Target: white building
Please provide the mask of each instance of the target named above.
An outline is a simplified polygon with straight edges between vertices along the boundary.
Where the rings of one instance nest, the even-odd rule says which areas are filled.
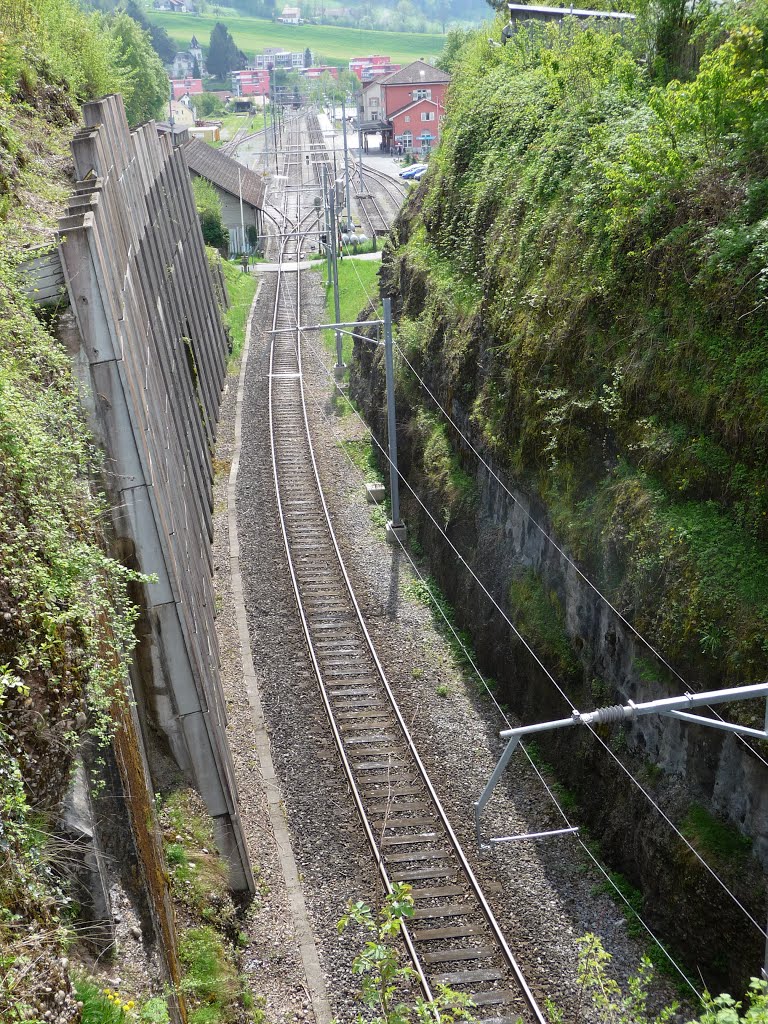
[[[284,6],[281,16],[278,17],[277,21],[286,24],[295,24],[297,25],[301,23],[300,7]]]
[[[304,67],[304,51],[293,52],[280,50],[276,48],[265,48],[263,53],[255,55],[253,67],[258,70],[264,69],[269,67],[289,69],[300,69]]]

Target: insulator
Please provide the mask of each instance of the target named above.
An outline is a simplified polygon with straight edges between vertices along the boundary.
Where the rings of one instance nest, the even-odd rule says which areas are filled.
[[[593,719],[593,723],[606,724],[611,724],[624,721],[627,716],[625,709],[622,705],[616,705],[599,709],[593,714],[597,717]]]

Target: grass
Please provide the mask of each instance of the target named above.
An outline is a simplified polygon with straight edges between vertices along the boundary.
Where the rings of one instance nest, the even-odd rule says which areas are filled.
[[[82,1003],[82,1024],[128,1024],[132,1018],[133,1003],[126,997],[124,1001],[120,995],[109,989],[101,989],[92,981],[82,978],[76,978],[74,986],[78,1001]]]
[[[177,790],[168,795],[161,812],[161,819],[166,826],[165,833],[173,832],[173,840],[166,842],[165,852],[174,897],[198,918],[229,934],[237,934],[235,911],[228,888],[227,868],[216,849],[212,825],[195,795],[190,790]]]
[[[578,670],[579,664],[565,628],[565,613],[557,594],[547,589],[534,572],[530,569],[510,583],[508,592],[510,609],[517,626],[548,665],[560,676],[572,676]]]
[[[750,838],[740,833],[737,829],[718,820],[699,804],[692,804],[682,824],[681,832],[701,854],[723,864],[743,861],[750,852],[752,844]]]
[[[379,302],[378,277],[379,263],[375,261],[362,261],[346,258],[338,262],[338,268],[341,322],[352,322],[356,320],[360,311],[368,305],[371,299]],[[333,287],[329,285],[326,288],[326,314],[329,322],[335,322]],[[342,338],[343,361],[349,365],[354,340],[346,333]],[[335,353],[335,336],[333,331],[324,331],[324,340],[328,350]],[[312,270],[319,273],[323,271],[322,265]]]
[[[359,255],[381,250],[384,243],[383,237],[379,235],[375,249],[373,239],[369,239],[365,242],[354,247],[345,247],[344,254],[346,258],[348,249],[350,255]],[[310,254],[309,259],[313,261],[323,261],[327,259],[325,253],[318,252]]]
[[[310,46],[315,62],[334,62],[345,65],[353,56],[375,53],[388,54],[394,61],[405,64],[417,59],[435,56],[443,49],[444,37],[439,34],[390,32],[318,25],[284,26],[265,19],[243,16],[211,17],[147,11],[150,21],[165,28],[173,40],[182,47],[186,47],[193,33],[205,45],[216,22],[224,20],[238,47],[250,56],[268,46],[278,46],[295,52]]]
[[[366,482],[370,483],[382,481],[382,474],[376,462],[376,457],[373,445],[369,436],[363,439],[341,441],[342,447],[355,466],[364,474]]]
[[[457,667],[468,673],[470,679],[475,680],[473,663],[478,663],[471,636],[468,632],[457,627],[455,610],[446,598],[435,579],[431,576],[412,580],[404,586],[404,591],[409,597],[422,603],[430,610],[435,628],[445,640]],[[495,685],[493,680],[486,679],[488,686],[492,689]]]
[[[414,421],[422,449],[421,462],[426,481],[430,489],[439,500],[441,517],[445,526],[472,507],[477,498],[477,488],[474,481],[462,468],[459,458],[451,444],[445,423],[432,413],[420,408]]]
[[[230,301],[230,305],[225,314],[224,319],[231,332],[232,346],[231,363],[238,360],[242,351],[245,339],[245,333],[248,317],[258,282],[254,275],[242,273],[241,266],[222,261],[222,266]]]
[[[232,956],[219,935],[210,927],[190,928],[182,937],[179,946],[179,954],[186,971],[181,987],[189,999],[191,1010],[188,1017],[189,1024],[228,1024],[238,1019],[243,990],[242,982],[234,965]]]

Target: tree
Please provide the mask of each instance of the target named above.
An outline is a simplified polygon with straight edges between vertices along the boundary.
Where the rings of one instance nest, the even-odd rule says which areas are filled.
[[[224,256],[228,255],[229,235],[223,223],[221,200],[213,185],[205,179],[200,177],[194,177],[192,181],[192,188],[205,244],[214,247]]]
[[[110,16],[107,23],[109,32],[116,45],[116,61],[121,70],[123,81],[122,89],[128,121],[133,126],[154,118],[160,114],[168,94],[168,78],[159,57],[152,47],[149,35],[135,20],[122,11]]]
[[[456,27],[449,30],[442,50],[435,62],[436,66],[442,70],[451,74],[459,58],[462,49],[473,35],[473,30]]]
[[[224,81],[233,71],[246,67],[247,57],[237,48],[229,31],[223,23],[217,22],[211,32],[208,59],[208,69],[211,76]]]
[[[312,55],[311,50],[308,46],[304,52],[303,64],[304,68],[308,68],[312,66]]]
[[[196,56],[193,60],[192,73],[192,78],[197,79],[201,78],[201,72],[199,63]]]
[[[207,117],[213,115],[224,114],[224,106],[219,97],[208,91],[196,96],[194,100],[196,110],[198,115],[202,117]]]
[[[125,6],[125,12],[140,25],[142,29],[149,32],[151,44],[163,63],[167,64],[173,61],[176,51],[176,47],[166,30],[161,26],[149,22],[143,10],[138,5],[135,0],[128,0]]]

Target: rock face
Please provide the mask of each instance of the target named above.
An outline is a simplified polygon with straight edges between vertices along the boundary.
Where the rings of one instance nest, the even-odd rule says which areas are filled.
[[[458,623],[471,633],[481,669],[498,682],[501,698],[524,723],[568,717],[573,706],[581,710],[684,693],[688,687],[668,671],[579,572],[562,547],[546,508],[536,494],[523,491],[506,468],[497,464],[470,423],[471,389],[460,399],[445,387],[440,353],[431,346],[424,381],[474,447],[505,483],[501,485],[453,429],[447,428],[456,469],[471,481],[472,498],[452,502],[425,469],[423,432],[417,427],[420,401],[401,378],[398,411],[398,444],[402,473],[434,516],[433,520],[403,487],[403,517],[429,562],[431,572],[456,613]],[[624,726],[600,727],[596,736],[582,727],[541,735],[537,746],[575,802],[569,815],[596,840],[607,863],[642,893],[640,914],[694,972],[700,970],[710,988],[736,990],[761,967],[765,918],[765,869],[768,865],[768,768],[762,757],[734,736],[650,715]],[[350,393],[380,440],[387,443],[382,351],[355,342]],[[417,316],[430,283],[423,273],[402,268],[397,281],[385,256],[384,287],[399,309]],[[464,565],[450,552],[446,536],[525,637],[566,693],[562,696]],[[479,360],[492,339],[473,338]],[[687,845],[663,815],[683,830],[691,845]],[[734,717],[733,707],[719,708],[725,719]]]

